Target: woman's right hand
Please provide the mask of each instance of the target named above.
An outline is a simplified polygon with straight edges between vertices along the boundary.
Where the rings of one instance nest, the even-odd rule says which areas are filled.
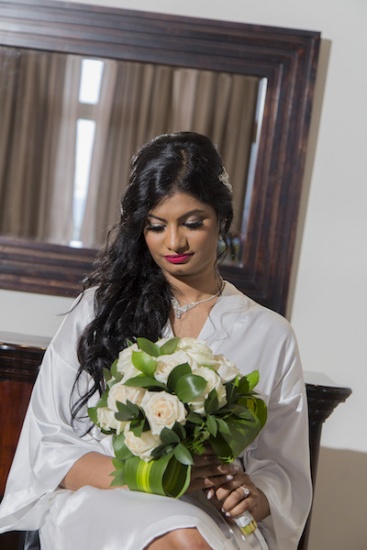
[[[198,491],[220,486],[232,480],[234,475],[241,469],[239,465],[235,464],[223,464],[214,454],[210,448],[206,448],[203,454],[194,456],[194,464],[191,470],[191,480],[188,492]]]

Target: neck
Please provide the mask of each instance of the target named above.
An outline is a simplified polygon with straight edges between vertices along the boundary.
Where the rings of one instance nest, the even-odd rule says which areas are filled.
[[[172,310],[173,308],[174,315],[177,319],[181,319],[182,315],[197,307],[208,303],[218,298],[218,296],[222,293],[224,286],[223,280],[220,281],[220,287],[213,293],[207,297],[202,299],[181,305],[174,295],[171,300]]]
[[[204,281],[202,277],[196,279],[191,277],[189,281],[187,278],[169,280],[172,291],[172,293],[181,304],[199,301],[214,294],[221,288],[222,280],[219,273],[215,273]]]

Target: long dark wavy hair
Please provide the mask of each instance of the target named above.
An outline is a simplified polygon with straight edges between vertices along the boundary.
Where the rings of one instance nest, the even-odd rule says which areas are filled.
[[[221,238],[226,242],[233,215],[231,190],[223,183],[224,170],[221,159],[215,147],[207,137],[193,132],[181,132],[161,135],[144,145],[132,158],[129,184],[121,203],[121,220],[110,232],[106,245],[99,253],[93,270],[84,283],[84,289],[96,286],[94,302],[95,318],[84,330],[78,342],[77,352],[80,365],[74,387],[74,392],[82,373],[87,372],[94,381],[88,391],[72,404],[72,417],[74,421],[94,392],[102,393],[104,389],[103,368],[109,368],[119,352],[138,337],[143,336],[154,341],[160,337],[169,315],[171,291],[167,281],[150,254],[145,242],[144,231],[148,214],[164,199],[178,191],[186,193],[213,207],[220,223]]]

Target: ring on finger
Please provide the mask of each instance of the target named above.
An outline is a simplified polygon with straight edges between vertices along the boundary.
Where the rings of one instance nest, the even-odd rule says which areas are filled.
[[[246,498],[251,494],[249,489],[247,489],[249,488],[241,485],[239,488],[243,490],[244,496],[244,498]]]

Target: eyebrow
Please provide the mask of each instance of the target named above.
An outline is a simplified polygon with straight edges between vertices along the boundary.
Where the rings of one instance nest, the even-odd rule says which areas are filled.
[[[205,210],[199,209],[196,209],[189,211],[184,214],[177,219],[180,221],[191,216],[195,214],[204,215],[202,214],[207,215],[207,213]],[[167,220],[158,216],[154,214],[148,214],[147,218],[154,218],[162,222],[166,222]]]

